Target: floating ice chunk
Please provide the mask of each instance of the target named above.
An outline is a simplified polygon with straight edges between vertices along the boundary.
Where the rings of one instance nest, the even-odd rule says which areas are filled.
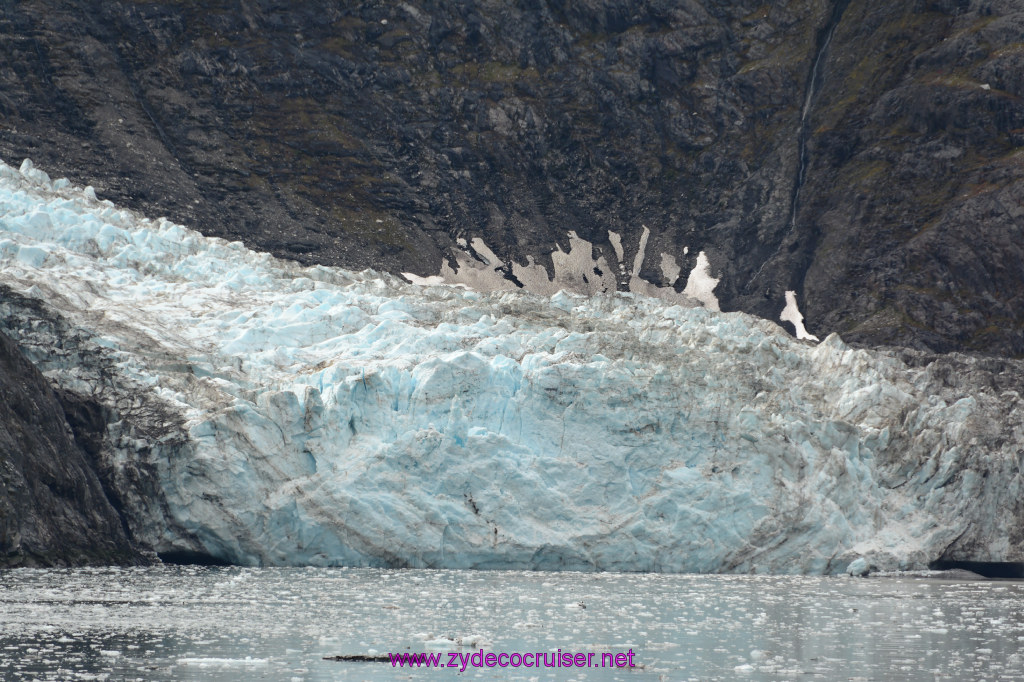
[[[423,645],[427,648],[434,649],[447,649],[459,646],[453,637],[438,637],[425,640]]]
[[[198,657],[187,657],[177,659],[177,665],[202,668],[225,668],[248,667],[263,667],[268,665],[270,659],[247,657],[243,658]]]
[[[472,634],[458,637],[456,639],[460,646],[471,648],[484,648],[492,646],[492,644],[486,636],[479,634]]]
[[[434,637],[430,635],[413,636],[424,640],[424,647],[436,649],[449,649],[454,647],[475,648],[484,648],[492,646],[491,642],[486,636],[479,634],[470,634],[470,635],[451,637],[444,636],[440,637]]]

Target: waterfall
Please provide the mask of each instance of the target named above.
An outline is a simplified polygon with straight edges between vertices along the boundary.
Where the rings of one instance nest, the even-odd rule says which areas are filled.
[[[797,173],[791,196],[791,201],[787,223],[790,235],[795,230],[802,188],[806,180],[808,162],[807,143],[809,135],[809,122],[814,101],[821,88],[823,65],[836,30],[850,0],[837,0],[832,9],[832,13],[828,23],[818,35],[818,44],[806,85],[803,104],[801,112],[797,142],[798,146],[798,162]],[[781,237],[773,253],[765,259],[746,285],[746,291],[750,291],[768,265],[781,251],[785,242],[785,237]],[[770,288],[764,296],[769,296]]]
[[[827,55],[828,49],[844,12],[850,0],[840,0],[835,6],[823,39],[821,40],[809,75],[801,114],[798,138],[798,170],[792,196],[789,225],[790,229],[795,228],[801,190],[806,180],[806,174],[808,162],[807,155],[808,124],[814,99],[821,87],[821,75],[822,65]]]

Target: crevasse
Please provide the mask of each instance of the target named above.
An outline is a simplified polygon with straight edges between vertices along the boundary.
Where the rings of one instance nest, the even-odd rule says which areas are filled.
[[[841,573],[856,558],[881,568],[919,568],[949,552],[966,552],[980,560],[1020,560],[1022,427],[1019,395],[950,384],[934,363],[912,369],[891,354],[848,348],[835,334],[816,346],[795,340],[774,323],[742,314],[689,308],[634,294],[540,296],[514,292],[481,293],[443,285],[415,287],[385,273],[298,266],[161,220],[151,221],[26,165],[19,170],[0,165],[0,329],[13,336],[55,384],[103,404],[107,418],[101,455],[135,539],[161,553],[194,552],[249,565],[336,565],[721,572]]]

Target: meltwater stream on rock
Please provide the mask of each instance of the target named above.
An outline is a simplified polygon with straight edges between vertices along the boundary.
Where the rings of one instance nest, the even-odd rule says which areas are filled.
[[[431,680],[463,678],[500,679],[673,680],[907,680],[1024,679],[1024,583],[913,578],[851,578],[564,573],[302,568],[210,568],[186,567],[0,571],[0,678],[7,680],[49,679],[164,680]],[[386,662],[335,662],[324,658],[341,655],[385,656],[390,652],[443,652],[471,652],[483,648],[485,652],[634,652],[634,669],[471,667],[465,669],[399,669]]]

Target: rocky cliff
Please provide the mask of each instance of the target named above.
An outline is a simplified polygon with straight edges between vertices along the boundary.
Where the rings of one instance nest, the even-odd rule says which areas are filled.
[[[21,353],[11,339],[0,332],[0,441],[0,567],[132,563],[144,561],[128,540],[118,514],[107,499],[93,468],[97,452],[91,446],[94,435],[89,428],[90,423],[107,426],[101,417],[90,418],[90,410],[99,408],[68,393],[66,403],[77,428],[70,427],[64,408],[48,382]]]
[[[840,332],[849,342],[1024,355],[1024,78],[1024,9],[1009,0],[897,0],[687,1],[633,0],[293,3],[264,1],[63,3],[0,1],[0,156],[14,163],[27,156],[52,172],[95,187],[102,196],[300,261],[436,274],[458,239],[482,239],[505,264],[525,264],[529,255],[551,268],[550,255],[573,230],[614,263],[608,231],[621,234],[631,263],[645,225],[652,233],[640,276],[666,285],[657,256],[666,252],[688,272],[706,252],[722,307],[778,319],[787,289],[796,291],[811,333]]]

